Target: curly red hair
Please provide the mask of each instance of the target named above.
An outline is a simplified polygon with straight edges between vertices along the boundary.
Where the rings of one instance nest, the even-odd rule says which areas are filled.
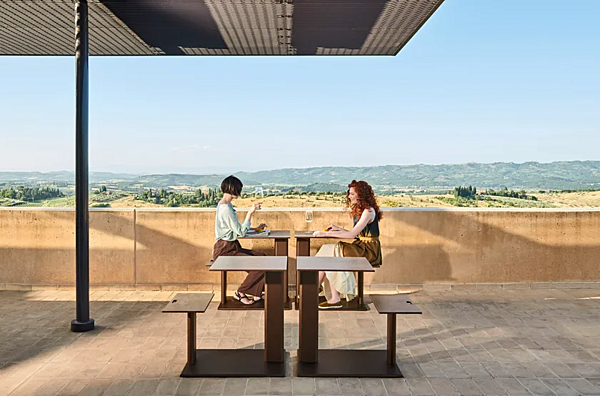
[[[348,186],[348,191],[346,195],[346,206],[350,211],[352,217],[360,217],[365,210],[371,208],[375,210],[378,220],[381,220],[382,216],[381,212],[377,203],[375,195],[371,186],[366,182],[353,180]],[[350,201],[349,196],[350,188],[355,188],[358,196],[358,203],[354,206]]]

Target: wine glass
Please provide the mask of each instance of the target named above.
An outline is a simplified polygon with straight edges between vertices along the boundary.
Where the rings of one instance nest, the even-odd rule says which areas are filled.
[[[312,210],[307,210],[305,213],[305,220],[307,223],[311,223],[313,220],[314,219],[313,212]]]
[[[260,200],[261,202],[264,197],[264,192],[262,187],[255,187],[254,194],[256,199]]]

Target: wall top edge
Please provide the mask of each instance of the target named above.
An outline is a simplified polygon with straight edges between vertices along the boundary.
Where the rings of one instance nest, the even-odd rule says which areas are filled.
[[[600,212],[600,208],[587,207],[577,208],[455,208],[433,207],[403,207],[401,208],[381,208],[382,212]],[[195,212],[215,212],[215,208],[90,208],[89,212]],[[260,212],[304,212],[308,210],[315,212],[344,212],[343,208],[337,207],[301,208],[274,207],[270,208],[263,208]],[[76,208],[68,208],[18,207],[2,207],[0,211],[28,211],[51,212],[74,212]],[[235,207],[240,211],[245,211],[249,208],[239,207]]]

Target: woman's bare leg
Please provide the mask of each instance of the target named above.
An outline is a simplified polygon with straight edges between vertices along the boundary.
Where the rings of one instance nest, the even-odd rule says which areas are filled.
[[[319,285],[323,284],[324,279],[326,275],[327,274],[323,271],[319,271]]]
[[[333,304],[337,303],[341,301],[340,293],[334,288],[331,282],[329,282],[331,294],[331,298],[332,299],[328,300],[328,303]]]

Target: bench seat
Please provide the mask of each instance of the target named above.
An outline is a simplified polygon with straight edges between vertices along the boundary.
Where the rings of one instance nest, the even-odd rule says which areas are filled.
[[[396,365],[396,314],[422,314],[421,310],[410,299],[406,294],[389,294],[387,295],[369,295],[375,307],[380,314],[387,314],[387,363],[390,365]]]

